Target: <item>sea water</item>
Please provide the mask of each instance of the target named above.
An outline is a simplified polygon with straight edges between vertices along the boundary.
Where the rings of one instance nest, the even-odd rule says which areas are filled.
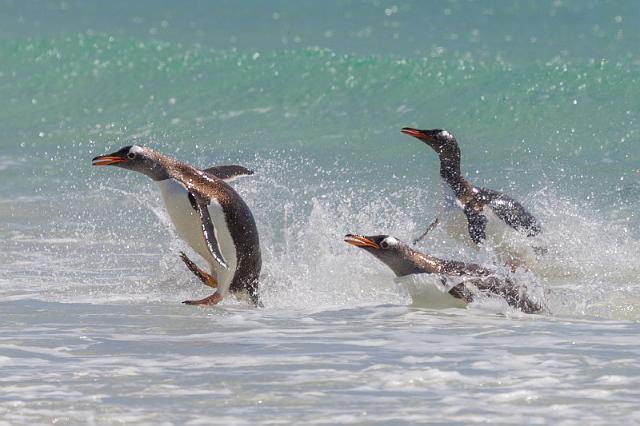
[[[639,83],[640,4],[634,1],[424,2],[360,1],[335,2],[61,1],[24,2],[1,0],[0,10],[0,424],[153,424],[408,423],[607,424],[640,422],[640,197]],[[461,143],[464,174],[476,185],[504,191],[523,203],[542,222],[548,254],[536,275],[519,270],[518,281],[546,298],[547,312],[528,316],[494,300],[480,300],[465,308],[436,309],[371,256],[341,241],[344,233],[389,234],[410,242],[435,218],[439,186],[437,156],[423,144],[398,132],[403,126],[449,129]],[[253,168],[256,174],[233,183],[255,214],[263,248],[262,309],[229,298],[217,307],[195,308],[179,303],[211,294],[179,261],[179,250],[190,250],[176,236],[155,187],[147,177],[115,168],[92,168],[90,158],[135,142],[201,167],[233,163]],[[468,250],[437,228],[417,248],[442,257],[484,263],[491,261],[491,252]]]

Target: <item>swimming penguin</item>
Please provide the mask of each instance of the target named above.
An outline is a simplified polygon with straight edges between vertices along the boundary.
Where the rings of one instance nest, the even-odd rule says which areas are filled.
[[[229,291],[236,294],[247,294],[255,305],[259,304],[258,281],[261,268],[261,255],[258,232],[252,213],[240,195],[225,182],[254,173],[242,166],[232,165],[218,166],[203,170],[170,158],[147,147],[132,145],[110,154],[95,157],[92,161],[95,166],[113,165],[145,174],[157,183],[167,210],[179,236],[191,246],[210,266],[211,275],[201,269],[182,252],[181,258],[190,270],[207,285],[216,289],[214,294],[203,299],[182,302],[193,305],[211,305],[219,303]]]
[[[363,249],[374,256],[385,264],[399,277],[415,274],[436,274],[440,276],[442,283],[453,298],[460,299],[467,303],[472,302],[478,295],[495,296],[501,297],[511,306],[517,308],[526,313],[534,313],[542,311],[542,306],[528,297],[520,288],[507,278],[497,278],[494,271],[475,264],[449,260],[445,260],[412,249],[408,245],[389,235],[362,236],[355,234],[346,234],[344,241],[350,244]]]
[[[533,237],[541,233],[542,229],[537,219],[518,202],[506,195],[497,191],[477,187],[468,182],[462,175],[460,165],[461,155],[457,141],[451,133],[443,129],[422,130],[411,128],[402,128],[402,133],[415,137],[431,147],[440,156],[440,174],[443,193],[440,202],[440,213],[423,234],[414,241],[415,244],[442,222],[448,232],[456,236],[467,236],[476,244],[483,244],[489,237],[495,245],[506,235],[517,235],[527,237]],[[537,252],[545,249],[536,248]]]

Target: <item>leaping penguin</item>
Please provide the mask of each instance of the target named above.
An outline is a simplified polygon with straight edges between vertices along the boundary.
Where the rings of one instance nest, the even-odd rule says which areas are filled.
[[[251,211],[239,194],[225,182],[241,176],[254,174],[251,170],[235,165],[220,166],[202,170],[166,156],[146,147],[131,144],[113,153],[95,157],[92,161],[95,166],[111,165],[145,174],[157,183],[167,210],[179,236],[191,246],[193,250],[206,260],[210,267],[210,274],[201,269],[182,252],[181,258],[190,270],[207,285],[216,289],[215,294],[200,300],[190,300],[182,303],[193,305],[211,305],[219,303],[229,291],[233,293],[247,293],[254,304],[259,304],[258,281],[261,268],[261,254],[257,228]]]
[[[460,149],[454,136],[446,130],[439,129],[425,130],[410,128],[403,128],[401,132],[419,139],[433,149],[440,157],[440,174],[443,193],[440,202],[440,214],[422,235],[415,240],[414,244],[421,240],[429,232],[442,222],[448,232],[455,236],[466,235],[476,244],[483,244],[488,237],[495,241],[504,235],[507,228],[529,238],[541,233],[542,229],[537,219],[518,202],[506,195],[497,191],[477,187],[468,182],[461,174],[460,162],[461,158]],[[535,248],[538,252],[545,249]]]
[[[355,234],[346,234],[344,241],[350,244],[363,249],[374,256],[385,264],[399,277],[415,274],[439,274],[442,283],[453,298],[460,299],[467,303],[472,302],[478,295],[497,296],[501,297],[511,306],[521,310],[525,313],[536,313],[542,311],[542,306],[528,297],[523,291],[508,278],[498,278],[493,271],[478,265],[464,262],[440,259],[434,256],[416,251],[406,244],[391,236],[386,235],[363,236]]]

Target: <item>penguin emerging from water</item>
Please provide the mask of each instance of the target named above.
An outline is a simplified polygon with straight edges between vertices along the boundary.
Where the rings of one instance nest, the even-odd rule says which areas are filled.
[[[170,217],[179,236],[189,244],[210,266],[211,275],[201,269],[182,252],[181,258],[190,270],[207,285],[216,289],[214,294],[203,299],[182,302],[193,305],[211,305],[219,303],[229,291],[238,294],[246,293],[254,304],[258,305],[258,281],[261,268],[261,255],[258,232],[252,213],[240,195],[225,182],[241,176],[253,174],[250,170],[238,165],[221,166],[200,170],[188,164],[172,159],[149,148],[136,145],[131,145],[110,154],[95,157],[92,161],[95,166],[111,165],[145,174],[157,183]]]
[[[401,132],[419,139],[433,149],[440,157],[440,174],[443,193],[440,202],[440,214],[422,235],[415,240],[414,244],[421,240],[429,232],[442,222],[448,232],[456,236],[466,235],[476,244],[482,244],[489,238],[495,242],[511,231],[526,237],[533,237],[541,233],[542,229],[537,219],[518,202],[506,195],[497,191],[477,187],[468,182],[462,175],[460,165],[461,155],[457,141],[451,133],[441,129],[423,130],[411,128],[403,128]],[[543,248],[533,248],[538,252],[544,252]]]
[[[542,306],[528,297],[520,288],[507,278],[501,278],[494,276],[495,272],[475,264],[449,260],[444,260],[412,249],[408,245],[389,235],[362,236],[355,234],[346,234],[344,241],[350,244],[363,249],[374,256],[385,264],[399,277],[415,274],[436,274],[440,276],[442,283],[453,298],[462,300],[467,303],[472,302],[479,295],[502,297],[510,306],[517,308],[526,313],[536,313],[542,311]]]

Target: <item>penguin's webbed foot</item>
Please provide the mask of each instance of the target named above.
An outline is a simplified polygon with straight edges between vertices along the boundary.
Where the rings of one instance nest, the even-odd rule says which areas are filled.
[[[214,294],[203,299],[199,300],[190,300],[181,302],[184,304],[191,305],[215,305],[222,301],[223,297],[222,295],[217,292],[214,293]]]
[[[207,273],[200,268],[190,259],[188,257],[184,252],[180,252],[180,257],[190,271],[195,275],[206,285],[213,288],[217,288],[218,283],[215,277]]]

